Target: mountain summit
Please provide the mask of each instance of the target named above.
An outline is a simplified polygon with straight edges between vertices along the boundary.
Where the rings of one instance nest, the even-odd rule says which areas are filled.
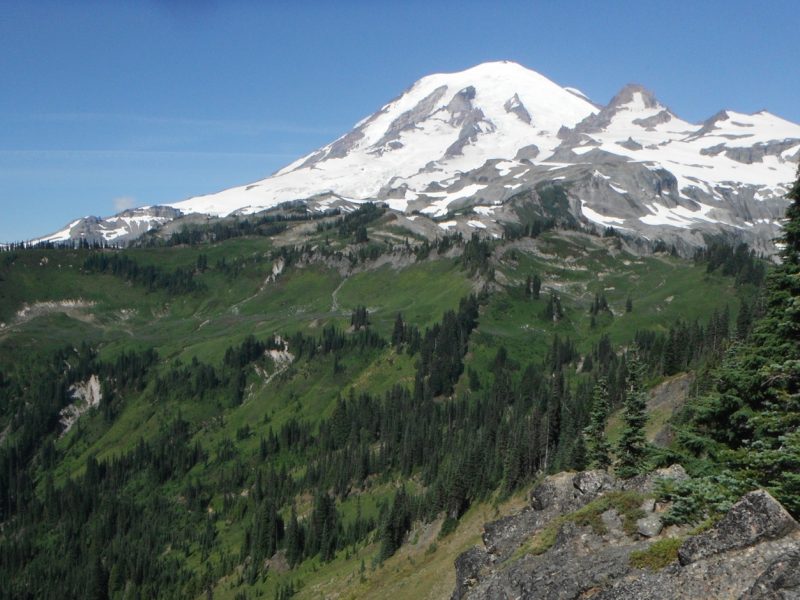
[[[174,208],[223,216],[236,211],[253,212],[272,207],[281,202],[328,194],[354,200],[383,199],[395,210],[417,209],[438,216],[446,215],[448,203],[456,197],[468,197],[485,186],[458,185],[458,174],[478,170],[489,161],[500,159],[511,160],[551,155],[560,142],[556,134],[562,126],[571,127],[598,111],[588,100],[559,86],[543,76],[512,62],[484,63],[459,73],[430,75],[421,79],[400,96],[357,124],[353,130],[330,144],[294,162],[267,179],[248,185],[174,204]]]
[[[543,217],[549,210],[541,204],[541,186],[559,186],[567,200],[561,215],[589,227],[612,227],[629,236],[650,240],[660,239],[686,249],[703,245],[708,234],[725,234],[770,252],[785,205],[784,198],[800,155],[800,126],[763,111],[749,115],[724,110],[700,125],[681,120],[641,85],[627,85],[603,108],[574,88],[565,88],[515,62],[486,62],[461,72],[426,76],[333,142],[296,161],[262,181],[167,205],[180,215],[200,214],[215,217],[258,213],[291,201],[302,201],[313,211],[367,201],[381,201],[406,216],[417,214],[435,220],[440,228],[481,229],[500,236],[503,223],[524,221],[522,205],[532,202]],[[108,219],[80,220],[44,240],[56,241],[78,237],[125,242],[138,236],[146,228],[160,228],[174,219],[169,211],[147,207]]]

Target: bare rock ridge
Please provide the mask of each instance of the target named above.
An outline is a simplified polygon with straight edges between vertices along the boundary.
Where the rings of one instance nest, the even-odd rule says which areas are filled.
[[[654,488],[659,479],[682,479],[688,476],[678,465],[624,482],[601,470],[550,476],[532,490],[529,505],[518,514],[484,525],[483,547],[475,546],[455,560],[456,582],[452,600],[484,600],[593,599],[606,600],[739,598],[743,600],[800,598],[800,526],[778,502],[763,489],[745,494],[720,521],[703,533],[693,534],[689,527],[663,526],[662,519],[668,506],[654,501]],[[659,570],[640,567],[633,558],[647,554],[653,544],[669,539],[679,545],[675,558]]]
[[[384,202],[392,211],[427,221],[433,229],[502,236],[504,223],[519,223],[527,215],[526,202],[535,202],[543,186],[560,186],[568,196],[570,217],[579,225],[601,231],[610,226],[629,238],[649,241],[660,240],[687,254],[705,244],[709,235],[722,235],[771,254],[786,204],[784,196],[794,178],[800,153],[800,126],[763,111],[748,115],[725,109],[699,125],[682,120],[642,85],[626,85],[606,106],[598,106],[576,89],[564,87],[514,62],[484,63],[461,72],[435,74],[423,78],[340,137],[260,181],[158,207],[136,209],[108,218],[86,217],[39,241],[89,240],[124,244],[155,228],[165,235],[193,219],[221,218],[277,210],[288,203],[301,203],[314,212],[336,207],[350,208],[365,201]]]

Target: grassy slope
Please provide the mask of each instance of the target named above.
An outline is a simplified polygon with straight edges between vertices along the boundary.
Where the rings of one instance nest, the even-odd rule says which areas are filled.
[[[207,255],[212,269],[196,277],[207,291],[175,298],[130,285],[110,275],[85,275],[79,271],[87,252],[24,251],[11,263],[0,254],[0,320],[8,325],[0,331],[0,365],[12,364],[15,353],[58,347],[86,340],[99,347],[102,358],[133,348],[155,347],[165,361],[200,359],[219,365],[225,349],[252,333],[261,337],[298,330],[313,333],[331,321],[346,325],[353,306],[368,305],[374,328],[388,337],[397,312],[421,328],[434,323],[474,286],[453,259],[429,260],[398,270],[386,266],[343,279],[339,272],[320,266],[290,269],[275,282],[264,283],[272,268],[268,240],[238,239],[213,246],[130,251],[137,261],[167,269],[194,264],[200,252]],[[671,257],[612,256],[608,240],[573,234],[547,234],[535,243],[519,244],[502,252],[495,270],[508,291],[495,292],[482,310],[479,328],[471,339],[468,365],[485,375],[498,346],[506,345],[511,358],[523,364],[543,358],[555,334],[572,337],[584,353],[606,332],[615,343],[628,343],[638,328],[663,328],[678,318],[703,318],[728,302],[734,313],[738,305],[730,279],[705,274],[705,269]],[[160,403],[147,391],[139,398],[131,398],[116,422],[107,426],[97,414],[90,414],[58,444],[65,455],[58,472],[61,477],[79,474],[90,452],[105,458],[131,447],[140,436],[148,437],[177,412],[195,425],[196,435],[211,454],[222,437],[236,439],[236,430],[248,424],[254,434],[235,443],[245,458],[257,450],[259,436],[292,416],[313,420],[328,413],[337,394],[353,389],[381,393],[396,383],[411,383],[414,373],[413,359],[389,349],[348,355],[342,362],[345,370],[334,375],[331,356],[298,363],[268,384],[252,373],[247,400],[232,410],[213,402]],[[482,504],[473,508],[453,535],[437,543],[438,550],[426,555],[431,543],[410,545],[376,571],[369,570],[374,547],[363,548],[352,558],[341,556],[328,565],[308,560],[295,575],[305,584],[300,597],[318,597],[340,593],[340,597],[447,597],[452,589],[452,561],[460,551],[479,540],[480,527],[495,511]],[[26,320],[14,316],[26,304],[79,298],[94,304],[76,310],[42,309],[40,316]],[[588,309],[595,292],[604,292],[615,315],[590,328]],[[542,318],[545,299],[549,289],[559,292],[567,317],[557,325]],[[217,524],[222,547],[237,550],[243,535],[242,521]],[[542,299],[533,302],[512,289],[533,272],[543,277]],[[229,277],[212,267],[221,258],[243,265],[237,277]],[[374,507],[376,499],[388,494],[385,488],[375,488],[364,495],[363,506]],[[278,577],[256,586],[270,597]],[[203,478],[211,468],[199,465],[186,477]],[[364,583],[358,569],[362,557],[368,567]],[[630,294],[635,310],[625,314],[624,303]],[[218,587],[219,597],[228,597],[226,581]],[[166,490],[178,494],[179,481]]]

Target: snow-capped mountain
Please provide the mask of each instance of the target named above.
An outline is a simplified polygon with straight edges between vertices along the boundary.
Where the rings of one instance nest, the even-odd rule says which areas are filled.
[[[486,185],[458,186],[459,175],[478,169],[489,160],[543,157],[550,156],[560,143],[556,133],[564,126],[571,127],[599,110],[586,99],[562,88],[546,78],[515,63],[487,63],[459,73],[428,76],[420,80],[399,97],[356,125],[352,131],[330,144],[294,162],[267,179],[248,185],[174,204],[180,210],[225,215],[235,211],[253,212],[273,206],[278,203],[328,193],[351,199],[386,198],[391,207],[398,210],[417,208],[432,214],[445,214],[448,203],[459,198],[471,197]],[[459,188],[451,193],[441,191],[450,188]]]
[[[610,226],[633,235],[675,242],[684,248],[704,244],[704,233],[727,233],[769,251],[785,206],[784,195],[794,177],[800,150],[800,126],[763,111],[749,116],[724,110],[700,125],[682,121],[642,86],[628,85],[603,108],[574,88],[565,88],[514,62],[490,62],[456,73],[428,75],[334,142],[296,161],[262,181],[167,205],[184,216],[195,213],[219,217],[265,211],[288,201],[303,201],[317,211],[341,203],[377,200],[402,213],[420,213],[438,221],[441,228],[481,228],[497,235],[501,230],[498,222],[520,220],[520,204],[536,202],[542,185],[559,185],[566,193],[572,216],[586,225]],[[120,220],[149,216],[152,207],[141,213],[124,214],[94,223],[105,240],[130,239],[143,231],[144,219],[127,228]],[[56,240],[75,236],[75,227],[89,225],[84,221],[45,239]],[[152,213],[152,228],[170,219],[169,213]]]
[[[174,208],[166,206],[154,206],[128,209],[111,217],[103,218],[92,216],[87,216],[73,221],[60,230],[52,234],[33,240],[33,243],[59,242],[84,239],[93,242],[110,242],[124,244],[137,238],[147,232],[160,227],[182,216],[182,212]]]

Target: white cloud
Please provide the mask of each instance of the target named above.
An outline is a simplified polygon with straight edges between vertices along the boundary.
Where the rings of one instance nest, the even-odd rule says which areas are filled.
[[[113,200],[113,204],[116,211],[122,211],[136,206],[136,200],[132,197],[124,196],[122,197],[118,197]]]

